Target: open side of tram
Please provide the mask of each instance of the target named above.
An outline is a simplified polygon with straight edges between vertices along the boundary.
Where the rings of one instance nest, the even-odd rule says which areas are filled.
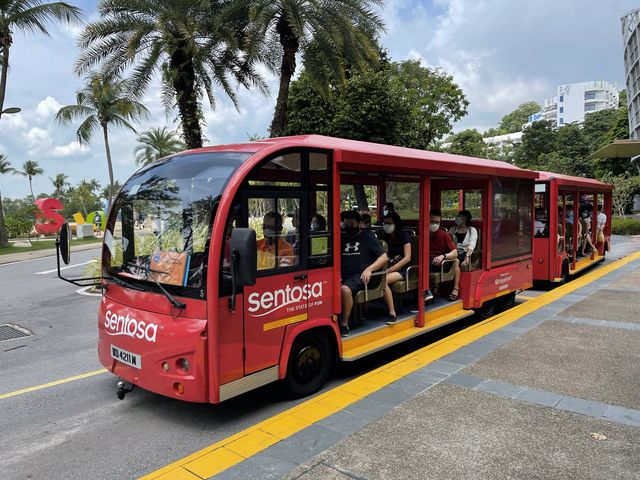
[[[501,162],[312,135],[271,139],[247,144],[219,146],[184,152],[161,160],[136,172],[123,186],[110,211],[103,248],[103,294],[100,306],[98,352],[103,366],[125,381],[156,393],[187,401],[218,403],[271,382],[282,379],[295,395],[307,395],[320,389],[336,360],[352,361],[480,311],[485,315],[512,305],[517,291],[533,286],[533,195],[536,173]],[[386,323],[387,306],[384,301],[386,265],[376,272],[366,290],[356,294],[350,322],[352,335],[343,339],[340,334],[342,250],[358,248],[357,244],[341,244],[340,213],[353,207],[370,212],[374,221],[379,219],[378,207],[391,201],[402,218],[413,251],[405,280],[390,286],[398,318],[392,325]],[[454,259],[435,269],[430,267],[430,211],[442,210],[441,228],[451,228],[458,209],[472,212],[471,224],[477,231],[477,243],[459,277],[459,299],[450,297]],[[425,304],[424,295],[431,288],[436,298]],[[383,239],[374,223],[372,233]]]
[[[534,280],[563,284],[570,277],[603,260],[611,245],[612,191],[614,186],[592,179],[538,171],[539,175],[535,188],[534,257]]]

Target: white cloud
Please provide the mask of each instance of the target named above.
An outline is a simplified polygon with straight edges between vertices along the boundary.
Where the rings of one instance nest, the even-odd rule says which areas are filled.
[[[36,112],[40,117],[50,119],[58,112],[62,105],[56,101],[54,97],[48,96],[45,99],[39,102],[36,108]]]
[[[21,139],[25,142],[27,149],[28,155],[35,155],[47,151],[52,144],[52,140],[49,131],[38,127],[32,127],[21,135]]]
[[[66,157],[78,154],[83,154],[89,152],[89,148],[86,146],[75,141],[65,145],[61,146],[57,146],[53,149],[52,154],[53,157]]]

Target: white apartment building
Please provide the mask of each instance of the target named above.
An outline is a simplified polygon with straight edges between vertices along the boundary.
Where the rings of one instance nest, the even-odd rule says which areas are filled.
[[[629,123],[629,128],[631,139],[640,140],[640,58],[639,54],[640,46],[640,9],[636,9],[622,17],[621,21],[622,25],[622,33],[624,45],[624,59],[627,94],[627,100]]]
[[[545,100],[542,111],[528,117],[528,125],[539,120],[550,120],[556,127],[575,122],[583,122],[587,113],[605,109],[618,107],[619,95],[616,84],[600,80],[562,85],[557,85],[556,95]]]

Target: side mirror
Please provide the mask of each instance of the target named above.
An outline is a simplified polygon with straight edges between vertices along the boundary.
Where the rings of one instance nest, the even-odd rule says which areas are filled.
[[[64,263],[68,265],[70,261],[70,246],[71,230],[69,225],[66,221],[62,226],[59,235],[58,241],[60,249],[60,253]]]
[[[231,256],[234,287],[249,286],[255,285],[256,280],[257,262],[257,253],[256,234],[255,230],[248,228],[233,228],[231,236]]]

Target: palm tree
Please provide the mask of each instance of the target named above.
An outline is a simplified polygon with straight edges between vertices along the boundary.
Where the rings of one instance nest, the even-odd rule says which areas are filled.
[[[180,0],[101,0],[98,8],[100,19],[89,24],[80,36],[79,45],[82,52],[76,64],[76,72],[82,74],[101,64],[105,75],[117,76],[132,70],[131,82],[134,94],[140,95],[146,91],[156,72],[161,74],[165,108],[170,109],[177,103],[185,142],[189,148],[202,147],[201,110],[200,98],[206,93],[211,107],[215,108],[214,85],[219,86],[237,107],[234,81],[247,88],[254,85],[266,92],[266,86],[254,67],[255,56],[243,52],[242,21],[219,21],[221,9],[230,1]]]
[[[115,197],[115,196],[120,189],[121,189],[122,185],[117,179],[112,186],[108,185],[103,188],[100,193],[101,198],[107,199]]]
[[[5,223],[1,192],[0,193],[0,247],[9,247],[8,234]],[[12,168],[10,163],[7,159],[5,155],[0,154],[0,175],[4,174],[13,173],[14,169]]]
[[[1,70],[0,77],[0,116],[3,109],[6,91],[10,49],[12,44],[14,31],[34,32],[49,36],[46,26],[54,20],[70,23],[80,20],[81,10],[64,2],[55,2],[43,4],[41,0],[1,0],[0,5],[0,51],[1,57],[0,66]]]
[[[376,34],[383,29],[383,22],[370,7],[383,5],[384,0],[337,0],[326,2],[307,0],[292,1],[286,0],[247,0],[250,23],[250,37],[255,41],[262,42],[265,51],[261,58],[272,58],[274,52],[267,52],[275,45],[280,45],[277,55],[280,59],[279,69],[274,63],[268,65],[280,75],[279,89],[273,118],[270,128],[271,136],[278,136],[284,133],[286,126],[287,103],[290,83],[296,68],[296,54],[301,52],[314,71],[329,65],[337,79],[345,78],[345,70],[350,66],[361,68],[378,60],[378,50],[374,39]],[[318,57],[323,60],[323,66],[319,66]]]
[[[38,161],[28,160],[23,164],[22,171],[14,169],[13,173],[27,177],[29,181],[29,186],[32,198],[35,200],[35,198],[32,187],[32,181],[33,177],[44,174],[44,169],[38,166]]]
[[[59,173],[53,178],[49,177],[55,190],[52,195],[54,197],[61,197],[64,193],[64,189],[70,185],[67,180],[69,176],[63,173]]]
[[[140,165],[147,165],[158,159],[184,150],[186,147],[179,137],[176,131],[167,131],[166,127],[162,128],[153,128],[139,136],[137,140],[139,144],[135,149],[136,158],[135,159],[136,163]]]
[[[76,105],[69,105],[61,108],[54,118],[62,124],[69,125],[74,118],[83,120],[76,133],[80,143],[88,143],[98,127],[102,129],[109,174],[109,183],[113,188],[114,178],[108,135],[109,124],[126,127],[135,132],[134,128],[129,122],[148,115],[148,110],[131,96],[128,90],[127,82],[120,80],[109,81],[99,74],[94,73],[89,77],[87,85],[76,93]],[[111,196],[108,203],[111,204]]]
[[[93,203],[97,200],[95,192],[100,190],[100,185],[98,181],[94,179],[88,180],[82,180],[74,190],[74,196],[79,200],[82,205],[85,217],[86,218],[88,214],[87,208],[87,204]]]

